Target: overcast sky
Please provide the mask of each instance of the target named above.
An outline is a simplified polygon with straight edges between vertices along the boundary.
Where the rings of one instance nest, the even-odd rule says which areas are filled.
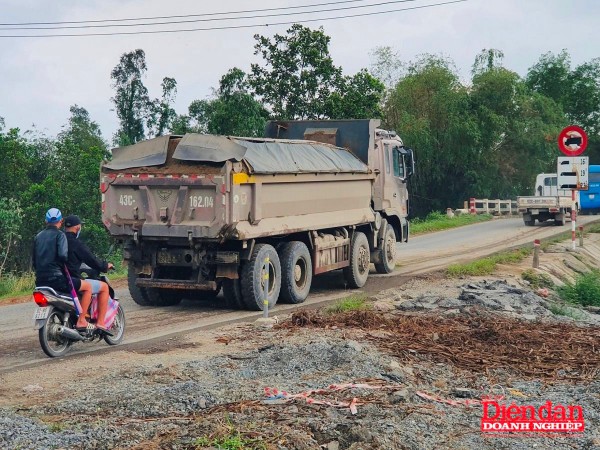
[[[100,125],[105,137],[110,141],[118,125],[110,100],[112,94],[110,73],[123,53],[139,48],[145,50],[148,69],[145,83],[152,98],[160,95],[160,81],[167,75],[178,81],[177,112],[185,113],[191,100],[206,98],[226,70],[235,66],[248,71],[250,63],[259,61],[253,54],[254,34],[272,35],[285,32],[289,24],[231,30],[200,31],[181,33],[91,37],[21,38],[0,38],[0,117],[4,117],[6,126],[29,130],[34,123],[38,130],[52,136],[58,133],[69,117],[69,106],[75,104],[85,107]],[[331,38],[330,48],[335,64],[343,67],[345,74],[351,74],[370,65],[370,53],[376,46],[391,46],[408,62],[423,53],[442,54],[454,60],[464,80],[468,80],[469,72],[475,56],[484,48],[498,48],[505,53],[504,66],[522,75],[546,52],[568,49],[574,65],[600,56],[600,0],[469,0],[462,3],[348,19],[314,22],[305,25],[316,28],[321,25]],[[75,21],[210,13],[326,3],[334,0],[222,0],[218,2],[185,0],[88,0],[84,1],[0,0],[0,22],[5,23]],[[291,17],[159,26],[145,29],[168,29],[263,23],[367,12],[382,11],[439,3],[448,0],[415,0],[389,3],[378,7]],[[37,31],[0,30],[0,35],[15,34],[109,32],[115,30],[102,28],[85,30]],[[347,4],[331,5],[326,8],[378,3],[386,0],[367,0]]]

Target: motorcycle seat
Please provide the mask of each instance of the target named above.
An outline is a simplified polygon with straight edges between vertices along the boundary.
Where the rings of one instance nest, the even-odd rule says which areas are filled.
[[[54,289],[50,287],[46,286],[36,286],[35,289],[37,291],[45,291],[56,297],[60,298],[65,300],[72,301],[73,299],[70,294],[62,292],[58,292]]]

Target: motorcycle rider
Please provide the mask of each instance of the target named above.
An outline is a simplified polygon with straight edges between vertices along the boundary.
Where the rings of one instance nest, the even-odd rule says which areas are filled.
[[[98,308],[98,318],[95,327],[107,334],[111,334],[105,325],[104,320],[108,309],[109,293],[109,289],[107,284],[101,281],[90,278],[83,280],[81,274],[81,265],[84,263],[95,271],[102,272],[107,272],[114,267],[113,264],[98,258],[91,252],[85,243],[78,239],[82,226],[82,221],[77,215],[70,215],[65,220],[65,229],[66,239],[68,243],[68,256],[67,267],[74,282],[87,283],[91,286],[91,290],[82,295],[81,303],[83,311],[87,311],[90,305],[92,295],[97,294]],[[81,326],[85,326],[82,321]]]
[[[68,244],[67,237],[60,229],[63,223],[62,212],[56,208],[50,208],[45,215],[46,228],[38,233],[34,240],[32,255],[32,263],[36,276],[36,286],[48,286],[60,292],[70,292],[71,290],[63,269],[68,260]],[[78,279],[72,279],[75,290],[81,294],[83,298],[91,299],[92,286],[86,281]],[[85,318],[85,314],[81,314],[77,319],[76,330],[85,330],[89,325]],[[87,308],[82,301],[83,311],[87,311],[90,303],[88,299]]]

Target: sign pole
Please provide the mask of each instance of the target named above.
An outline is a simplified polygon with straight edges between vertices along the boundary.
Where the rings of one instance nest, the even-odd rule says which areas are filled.
[[[572,194],[571,217],[572,239],[572,249],[575,250],[576,248],[576,195],[576,191],[577,190],[573,189],[571,190]]]
[[[576,162],[575,158],[581,155],[586,149],[588,142],[588,137],[584,130],[579,126],[571,125],[563,129],[558,136],[558,144],[559,150],[568,158],[559,158],[557,165],[557,186],[560,190],[564,184],[564,188],[571,187],[572,196],[571,211],[572,249],[576,250],[576,211],[577,207],[576,198],[576,190],[588,190],[588,171],[589,157],[582,157]],[[562,166],[570,162],[560,160],[571,158],[568,172],[563,170]],[[566,176],[566,181],[562,176]]]

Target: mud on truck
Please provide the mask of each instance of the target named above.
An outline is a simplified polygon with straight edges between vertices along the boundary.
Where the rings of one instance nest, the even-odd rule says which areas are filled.
[[[124,257],[128,262],[128,284],[133,300],[140,305],[164,306],[177,304],[183,299],[215,298],[222,288],[228,307],[261,310],[267,296],[269,309],[277,302],[300,303],[308,297],[313,276],[341,268],[348,288],[361,288],[366,282],[372,262],[379,273],[392,273],[396,263],[396,242],[407,241],[409,233],[407,181],[415,171],[413,151],[394,133],[379,129],[379,120],[349,120],[345,121],[274,121],[267,124],[265,139],[192,134],[160,137],[113,150],[113,158],[101,166],[101,184],[103,221],[110,234],[123,244]]]

